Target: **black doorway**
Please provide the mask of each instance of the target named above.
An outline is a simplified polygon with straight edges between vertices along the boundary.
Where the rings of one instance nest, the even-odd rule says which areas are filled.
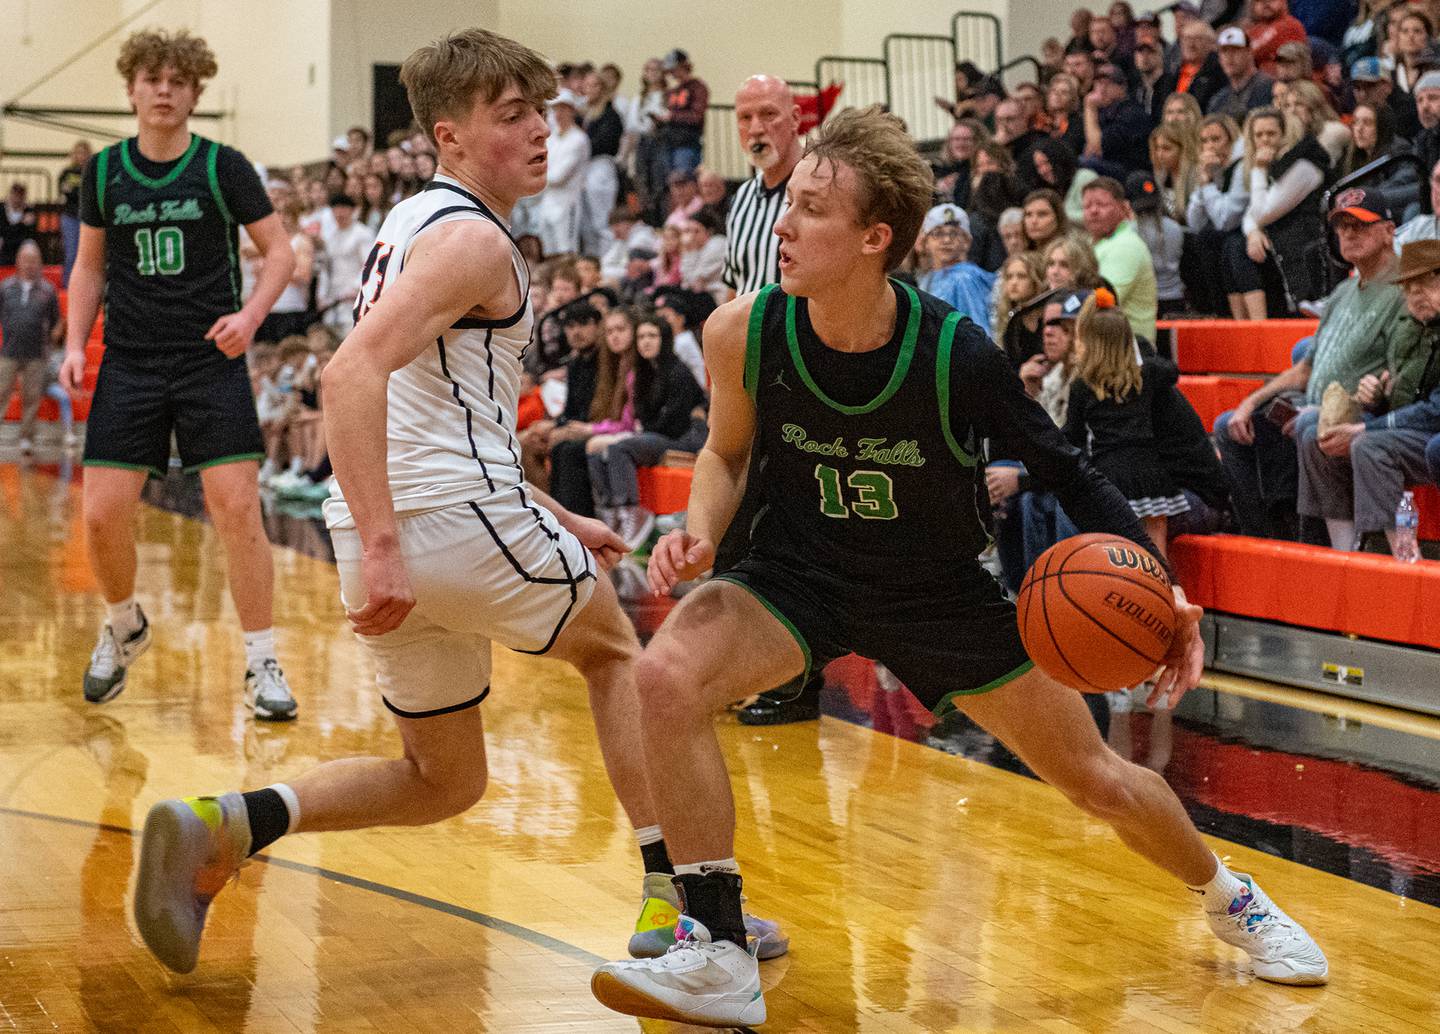
[[[400,64],[374,64],[372,74],[372,92],[374,145],[377,150],[383,150],[388,144],[388,135],[397,130],[408,130],[413,122],[413,114],[404,90],[399,80]]]

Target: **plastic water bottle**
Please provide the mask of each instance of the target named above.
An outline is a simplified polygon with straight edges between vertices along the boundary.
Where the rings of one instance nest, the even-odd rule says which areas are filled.
[[[1405,490],[1396,512],[1396,531],[1393,549],[1395,558],[1404,563],[1416,563],[1420,557],[1417,537],[1419,517],[1413,493]]]

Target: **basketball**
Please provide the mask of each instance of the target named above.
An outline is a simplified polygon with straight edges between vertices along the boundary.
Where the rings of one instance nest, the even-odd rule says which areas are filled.
[[[1017,603],[1017,618],[1024,647],[1031,658],[1053,679],[1082,692],[1106,692],[1136,685],[1148,679],[1163,662],[1176,629],[1172,589],[1164,568],[1147,552],[1130,540],[1106,534],[1082,534],[1061,541],[1039,556],[1023,580]]]

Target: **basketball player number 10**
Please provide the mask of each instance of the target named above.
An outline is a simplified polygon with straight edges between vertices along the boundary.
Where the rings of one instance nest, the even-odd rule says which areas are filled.
[[[163,227],[153,231],[149,227],[138,229],[135,234],[135,243],[138,256],[137,267],[141,275],[150,276],[158,272],[163,275],[175,275],[183,271],[185,265],[183,231],[175,227]]]
[[[820,484],[820,509],[825,516],[835,518],[848,518],[852,512],[863,519],[880,520],[891,520],[898,517],[898,509],[893,499],[893,482],[889,475],[879,471],[867,470],[855,470],[844,481],[853,491],[854,497],[847,505],[842,488],[840,472],[834,468],[818,463],[814,474]]]

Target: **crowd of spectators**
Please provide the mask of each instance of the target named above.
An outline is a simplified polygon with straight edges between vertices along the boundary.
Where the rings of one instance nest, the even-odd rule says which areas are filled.
[[[1115,474],[1161,543],[1170,524],[1296,538],[1315,517],[1337,548],[1353,548],[1367,532],[1393,532],[1395,503],[1406,484],[1436,479],[1425,449],[1440,426],[1440,363],[1434,357],[1440,274],[1406,244],[1440,249],[1440,49],[1432,21],[1440,4],[1369,0],[1337,20],[1333,4],[1260,0],[1171,4],[1169,22],[1120,0],[1102,14],[1074,10],[1067,39],[1046,40],[1036,81],[1007,85],[967,62],[956,67],[954,96],[936,99],[955,119],[935,162],[935,203],[913,252],[896,274],[943,298],[990,332],[1055,423]],[[703,132],[710,92],[684,50],[647,61],[633,90],[617,65],[559,64],[546,190],[516,207],[511,230],[531,269],[530,300],[538,321],[518,423],[527,474],[573,511],[604,517],[632,544],[644,541],[654,517],[640,509],[636,469],[703,441],[706,379],[700,338],[706,315],[735,291],[725,234],[735,186],[704,165]],[[432,144],[418,129],[377,142],[358,126],[334,141],[329,162],[268,175],[268,187],[298,255],[294,278],[264,326],[251,362],[268,443],[264,476],[278,491],[319,497],[328,471],[319,430],[318,372],[351,324],[351,301],[376,230],[393,205],[420,190],[436,171]],[[1295,365],[1221,418],[1211,441],[1176,385],[1176,369],[1156,351],[1158,319],[1194,316],[1248,319],[1319,314],[1319,332],[1296,348]],[[996,456],[987,479],[1010,575],[1068,526],[1053,499],[1031,491],[1023,473]],[[1383,158],[1397,159],[1341,191],[1327,214],[1320,198],[1343,180]],[[24,198],[11,195],[0,231],[24,223]],[[1404,456],[1378,475],[1374,458],[1399,438]]]
[[[1069,36],[1045,41],[1037,82],[1007,85],[967,63],[956,69],[955,96],[936,99],[955,119],[935,164],[937,205],[907,268],[919,281],[991,331],[1032,393],[1122,486],[1147,471],[1148,493],[1132,485],[1132,504],[1147,521],[1163,516],[1191,531],[1221,528],[1360,549],[1367,534],[1382,532],[1396,551],[1396,511],[1406,486],[1435,482],[1440,472],[1424,460],[1440,458],[1440,367],[1430,294],[1440,289],[1440,46],[1435,33],[1440,4],[1384,0],[1347,4],[1273,0],[1197,4],[1185,0],[1139,15],[1122,0],[1100,14],[1078,8],[1069,19]],[[1196,448],[1198,422],[1161,413],[1177,397],[1174,366],[1154,355],[1158,320],[1193,317],[1246,320],[1318,315],[1319,331],[1297,345],[1294,365],[1218,420],[1213,439]],[[1070,527],[1062,514],[1001,459],[988,477],[1010,575]],[[1071,395],[1102,340],[1115,358],[1127,349],[1109,312],[1091,321],[1092,343],[1074,328],[1083,300],[1101,288],[1128,326],[1134,359]]]

